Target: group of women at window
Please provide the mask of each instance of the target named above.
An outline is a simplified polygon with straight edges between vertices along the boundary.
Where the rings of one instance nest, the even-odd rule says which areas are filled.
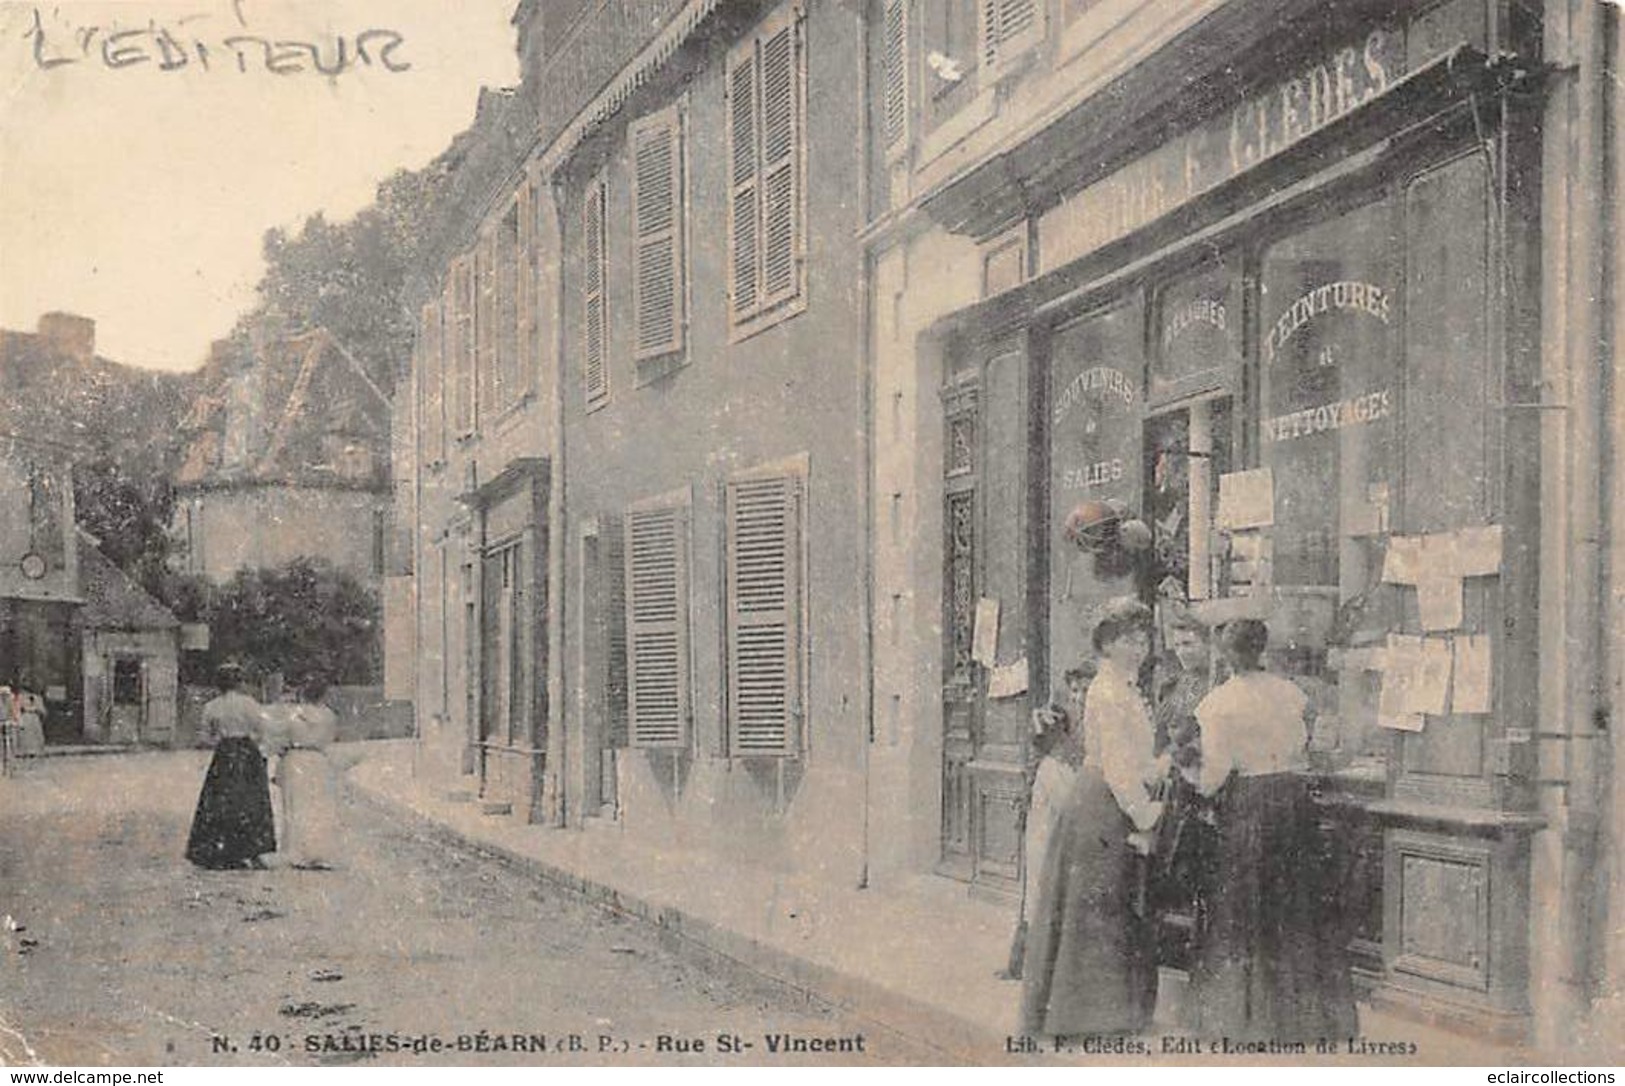
[[[1313,1042],[1354,1035],[1355,1014],[1329,870],[1308,774],[1307,699],[1296,685],[1263,669],[1268,630],[1260,620],[1235,620],[1217,630],[1218,666],[1210,668],[1206,629],[1186,610],[1166,622],[1165,653],[1151,663],[1153,613],[1135,600],[1112,606],[1091,632],[1095,658],[1068,673],[1069,701],[1034,714],[1044,755],[1037,768],[1028,815],[1022,1013],[1024,1033],[1065,1038],[1146,1032],[1157,1004],[1159,946],[1174,930],[1187,932],[1189,981],[1182,1027],[1242,1042]],[[1185,925],[1158,923],[1172,912],[1186,917]]]

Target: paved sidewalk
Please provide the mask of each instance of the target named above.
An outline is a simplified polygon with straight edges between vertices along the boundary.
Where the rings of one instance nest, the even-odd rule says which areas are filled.
[[[943,1059],[962,1064],[1006,1060],[1005,1037],[1016,1031],[1020,985],[995,976],[1007,961],[1014,909],[971,898],[961,884],[927,877],[885,892],[856,889],[833,892],[762,871],[746,893],[738,868],[706,877],[719,861],[707,855],[653,849],[624,836],[613,823],[566,830],[527,825],[511,817],[483,815],[479,803],[449,798],[469,783],[415,772],[413,741],[369,742],[366,758],[351,772],[352,782],[367,794],[415,814],[481,848],[499,854],[573,890],[654,923],[671,934],[859,1013],[875,1022],[942,1051]]]
[[[832,891],[766,872],[751,876],[708,855],[653,848],[622,835],[614,823],[564,830],[528,825],[508,816],[484,814],[469,792],[469,779],[416,770],[418,754],[414,740],[374,741],[350,778],[363,793],[421,819],[428,833],[448,833],[597,901],[642,918],[704,953],[720,954],[938,1050],[946,1064],[1027,1062],[1006,1050],[1006,1038],[1017,1032],[1020,984],[997,977],[1007,961],[1014,909],[972,898],[961,883],[921,876],[898,888]],[[1338,1062],[1365,1064],[1472,1064],[1527,1055],[1360,1005],[1360,1036],[1416,1044],[1413,1053],[1340,1052]],[[1164,970],[1152,1042],[1181,1033],[1183,975]]]

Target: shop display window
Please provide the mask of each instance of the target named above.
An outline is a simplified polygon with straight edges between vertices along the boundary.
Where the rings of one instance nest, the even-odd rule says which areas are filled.
[[[1382,749],[1373,728],[1379,675],[1342,665],[1343,652],[1382,643],[1395,617],[1381,582],[1384,543],[1398,486],[1397,439],[1401,393],[1397,347],[1401,305],[1392,204],[1378,201],[1283,238],[1265,250],[1261,265],[1259,346],[1260,395],[1259,444],[1261,465],[1270,471],[1273,491],[1271,639],[1276,663],[1305,686],[1317,714],[1314,745],[1356,756]]]
[[[1242,353],[1243,307],[1241,301],[1241,277],[1233,255],[1175,280],[1159,292],[1156,344],[1149,392],[1153,402],[1202,390],[1238,369]]]

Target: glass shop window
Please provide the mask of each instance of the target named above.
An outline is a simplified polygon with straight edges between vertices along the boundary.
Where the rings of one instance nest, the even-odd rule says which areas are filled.
[[[1394,467],[1398,396],[1394,333],[1400,317],[1390,207],[1374,203],[1272,245],[1263,258],[1260,340],[1263,414],[1260,427],[1261,460],[1272,471],[1275,496],[1274,582],[1278,588],[1321,592],[1333,603],[1362,592],[1372,581],[1359,540],[1377,535],[1385,522]]]
[[[1392,497],[1397,487],[1400,382],[1396,344],[1402,309],[1393,210],[1389,203],[1373,203],[1285,238],[1266,249],[1262,260],[1259,340],[1261,416],[1259,436],[1261,465],[1271,472],[1274,496],[1271,633],[1274,662],[1302,683],[1324,725],[1316,724],[1314,744],[1359,753],[1380,748],[1369,733],[1351,734],[1338,720],[1367,718],[1369,674],[1342,669],[1343,652],[1381,641],[1391,624],[1379,583]]]

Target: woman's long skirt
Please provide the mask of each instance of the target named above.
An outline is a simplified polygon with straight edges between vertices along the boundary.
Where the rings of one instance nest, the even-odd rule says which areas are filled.
[[[1355,1034],[1355,1016],[1338,891],[1307,780],[1293,773],[1233,778],[1219,795],[1217,849],[1207,926],[1199,946],[1189,994],[1203,1034],[1241,1039],[1309,1042]]]
[[[1139,1033],[1149,1024],[1155,1001],[1156,981],[1149,926],[1144,913],[1144,861],[1126,840],[1132,828],[1097,768],[1081,768],[1072,796],[1050,841],[1029,917],[1028,949],[1023,988],[1022,1027],[1027,1034],[1062,1037]]]
[[[220,739],[204,779],[185,852],[186,859],[201,868],[218,869],[239,867],[259,856],[276,851],[276,843],[266,764],[255,741],[241,736]]]
[[[278,779],[283,801],[283,853],[294,866],[335,866],[339,860],[337,843],[339,836],[338,792],[336,776],[327,754],[320,750],[295,748],[283,753],[278,770]]]

